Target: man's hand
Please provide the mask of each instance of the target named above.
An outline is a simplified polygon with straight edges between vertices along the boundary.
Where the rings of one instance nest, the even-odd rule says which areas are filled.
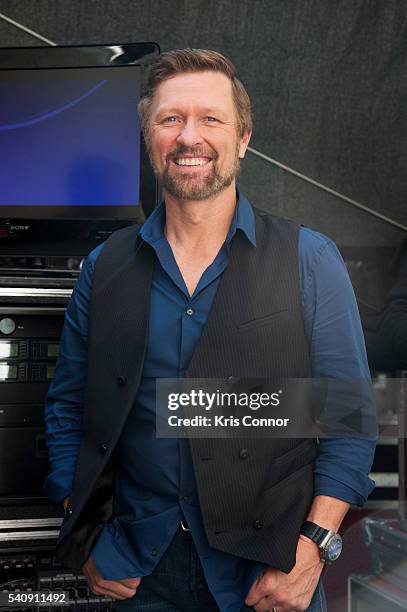
[[[84,574],[88,581],[89,587],[94,594],[106,595],[116,599],[126,599],[132,597],[136,592],[137,588],[141,582],[141,578],[133,578],[117,580],[105,580],[96,568],[90,555],[88,559],[82,568]],[[66,497],[63,501],[63,505],[65,512],[70,497]]]
[[[129,598],[135,595],[137,588],[141,581],[141,578],[133,578],[117,580],[108,580],[104,579],[95,566],[91,557],[90,556],[82,568],[83,572],[87,579],[90,588],[93,593],[101,595],[105,595],[120,600]]]
[[[67,505],[69,501],[69,496],[65,498],[64,498],[63,502],[63,506],[65,513],[66,511]]]
[[[245,601],[246,605],[253,606],[256,612],[265,612],[272,611],[273,607],[279,612],[300,612],[308,608],[324,565],[320,560],[318,548],[315,543],[300,534],[296,554],[296,563],[292,571],[288,574],[270,567],[256,580],[249,592]]]

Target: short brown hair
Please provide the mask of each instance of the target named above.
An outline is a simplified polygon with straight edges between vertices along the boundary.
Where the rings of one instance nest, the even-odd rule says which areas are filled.
[[[238,119],[238,130],[240,138],[245,133],[252,130],[251,104],[250,99],[242,83],[236,76],[236,70],[232,62],[226,57],[218,52],[210,50],[186,48],[162,53],[159,57],[150,67],[146,86],[139,103],[138,108],[143,134],[147,137],[150,109],[155,92],[160,83],[180,73],[207,71],[215,71],[223,73],[230,79],[232,86],[232,93]]]

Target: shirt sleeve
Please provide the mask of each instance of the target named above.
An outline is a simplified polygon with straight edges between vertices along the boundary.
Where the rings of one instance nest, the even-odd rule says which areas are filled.
[[[310,349],[310,356],[313,378],[327,378],[370,381],[370,374],[358,308],[352,286],[343,260],[335,244],[325,236],[306,228],[301,228],[299,241],[303,315],[305,331]],[[374,482],[368,477],[372,465],[377,438],[376,410],[370,384],[359,387],[367,391],[363,401],[365,413],[374,424],[372,435],[364,437],[330,438],[320,438],[314,473],[314,494],[331,496],[361,507],[375,486]]]
[[[61,502],[71,491],[82,434],[82,424],[87,355],[88,318],[94,263],[103,245],[99,245],[86,259],[73,292],[66,312],[63,330],[60,341],[59,354],[53,379],[50,384],[44,409],[45,435],[51,471],[44,483],[44,490],[48,497],[57,503]]]

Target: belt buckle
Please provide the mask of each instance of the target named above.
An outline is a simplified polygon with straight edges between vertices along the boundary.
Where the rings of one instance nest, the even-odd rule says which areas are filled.
[[[190,529],[184,525],[184,519],[181,519],[180,522],[181,527],[184,532],[190,532]]]

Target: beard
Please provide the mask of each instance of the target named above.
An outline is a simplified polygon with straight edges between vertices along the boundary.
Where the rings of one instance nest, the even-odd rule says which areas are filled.
[[[155,173],[163,188],[174,197],[180,200],[206,200],[216,195],[231,184],[237,177],[240,171],[239,145],[237,145],[234,158],[232,164],[222,172],[217,163],[218,156],[212,152],[208,153],[196,148],[180,147],[168,155],[166,166],[161,174],[154,168]],[[174,169],[170,160],[183,154],[193,155],[198,157],[208,155],[211,157],[211,167],[210,172],[203,173],[199,169],[194,174],[190,171],[183,173]]]

